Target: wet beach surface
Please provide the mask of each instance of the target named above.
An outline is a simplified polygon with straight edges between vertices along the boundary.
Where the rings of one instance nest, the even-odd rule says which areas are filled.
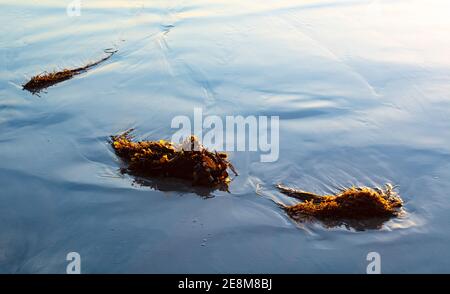
[[[237,1],[82,1],[81,16],[69,17],[66,12],[67,1],[1,1],[0,23],[4,29],[0,42],[0,273],[65,273],[67,252],[79,251],[84,273],[366,273],[368,251],[381,253],[383,273],[415,273],[450,272],[450,214],[450,50],[450,4],[445,1],[265,1],[261,3]],[[210,198],[200,197],[198,191],[173,187],[168,183],[140,185],[131,177],[120,173],[121,164],[108,143],[109,136],[134,127],[139,139],[170,139],[175,130],[170,127],[174,115],[193,116],[194,107],[202,108],[204,115],[278,115],[280,119],[280,150],[278,162],[262,163],[258,152],[230,152],[230,159],[240,174],[230,184],[230,192],[213,191]],[[379,230],[354,231],[342,227],[327,229],[319,223],[295,224],[271,199],[290,201],[273,187],[280,183],[321,194],[336,192],[335,186],[396,184],[405,203],[406,215],[389,221]],[[65,68],[75,68],[101,58],[108,47],[119,50],[109,60],[85,73],[49,88],[38,96],[23,90],[21,85],[37,73]]]

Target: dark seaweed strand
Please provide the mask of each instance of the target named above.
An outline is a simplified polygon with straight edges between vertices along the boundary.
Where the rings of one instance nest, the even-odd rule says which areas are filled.
[[[46,73],[42,73],[35,76],[30,79],[27,83],[23,85],[23,89],[27,90],[33,94],[36,94],[45,89],[56,84],[70,79],[74,76],[80,74],[105,61],[109,59],[113,55],[118,51],[115,51],[105,52],[109,54],[109,55],[95,62],[90,63],[84,66],[73,69],[68,70],[66,69],[58,72]]]

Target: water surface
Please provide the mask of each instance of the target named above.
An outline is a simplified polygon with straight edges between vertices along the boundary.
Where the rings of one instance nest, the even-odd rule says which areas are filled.
[[[1,1],[0,79],[0,273],[65,273],[67,252],[76,251],[81,255],[83,273],[364,273],[367,265],[366,254],[372,250],[382,255],[382,271],[386,273],[413,273],[450,272],[450,215],[450,128],[450,4],[445,0],[422,1],[262,1],[205,0],[195,1],[83,1],[80,17],[68,17],[66,7],[70,1]],[[140,139],[169,139],[174,131],[169,125],[176,114],[192,116],[194,107],[201,107],[205,115],[280,115],[280,158],[274,163],[261,163],[256,152],[233,152],[230,158],[241,174],[231,184],[230,193],[215,191],[209,200],[187,191],[162,191],[133,184],[133,178],[119,174],[120,163],[107,143],[108,136],[134,126]],[[271,199],[285,199],[273,187],[279,182],[319,193],[332,193],[336,186],[397,184],[405,202],[406,216],[386,223],[381,230],[355,231],[342,228],[325,229],[319,224],[295,225]],[[108,61],[92,70],[48,89],[38,97],[22,90],[20,86],[36,73],[68,67],[76,67],[102,57],[105,48],[115,48],[119,51]]]

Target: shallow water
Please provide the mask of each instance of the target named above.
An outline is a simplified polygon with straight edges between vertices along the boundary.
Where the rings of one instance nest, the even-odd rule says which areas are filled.
[[[446,1],[265,1],[261,3],[225,0],[177,1],[82,1],[81,16],[69,17],[66,12],[67,1],[1,1],[0,74],[0,273],[64,273],[67,265],[66,254],[73,250],[81,254],[83,273],[366,273],[366,253],[374,251],[381,253],[383,273],[413,273],[450,272],[449,231],[450,146],[450,4]],[[280,156],[277,162],[261,163],[256,152],[231,152],[231,159],[240,174],[231,184],[230,193],[215,191],[207,200],[193,193],[174,190],[162,191],[133,184],[133,178],[119,174],[120,163],[107,143],[108,136],[134,126],[139,139],[170,139],[174,131],[169,125],[176,114],[192,116],[194,107],[200,107],[206,115],[280,115]],[[336,186],[397,184],[405,202],[406,216],[385,223],[382,229],[358,232],[344,228],[327,229],[318,224],[295,225],[271,199],[286,199],[273,188],[279,182],[320,193],[334,192]],[[60,68],[79,66],[102,57],[105,48],[115,48],[119,51],[108,61],[88,72],[50,88],[37,96],[22,90],[20,86],[35,74]]]

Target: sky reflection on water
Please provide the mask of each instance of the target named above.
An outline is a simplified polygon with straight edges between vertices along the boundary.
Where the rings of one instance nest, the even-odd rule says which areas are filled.
[[[365,273],[367,252],[380,251],[384,273],[450,272],[449,240],[450,136],[450,25],[448,1],[265,1],[261,3],[237,1],[92,1],[83,2],[81,17],[67,17],[66,10],[67,1],[0,1],[2,8],[0,23],[5,29],[0,40],[0,155],[0,201],[0,272],[65,273],[66,253],[77,250],[81,255],[84,272],[241,273]],[[134,185],[133,179],[118,173],[119,163],[108,144],[108,136],[132,127],[137,129],[140,138],[171,139],[170,122],[175,115],[192,115],[194,107],[201,107],[206,115],[280,115],[280,159],[273,163],[260,163],[258,153],[234,152],[230,157],[240,174],[230,186],[230,193],[215,191],[213,199],[203,199],[194,193],[175,191],[164,192]],[[273,187],[278,181],[319,193],[332,192],[335,185],[381,185],[388,181],[398,184],[408,213],[405,217],[387,222],[381,231],[354,232],[342,228],[326,229],[317,224],[297,226],[269,199],[282,197]],[[93,70],[50,88],[40,98],[21,90],[21,84],[36,73],[67,67],[76,67],[102,56],[103,50],[112,47],[119,50],[109,61]]]

